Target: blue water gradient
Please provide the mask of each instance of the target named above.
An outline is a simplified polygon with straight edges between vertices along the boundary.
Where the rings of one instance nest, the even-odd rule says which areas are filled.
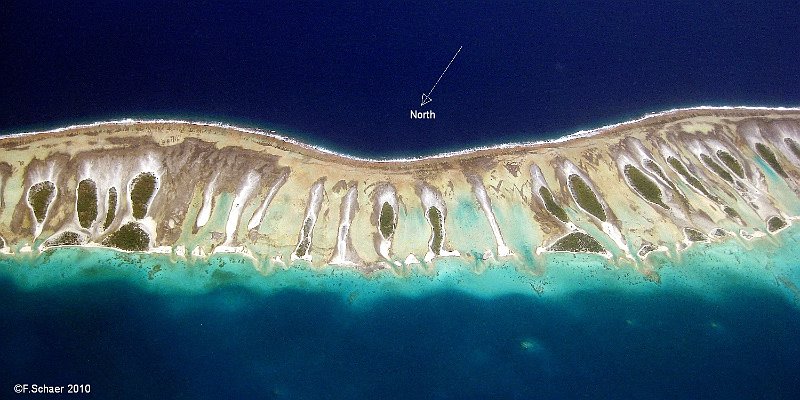
[[[749,242],[731,238],[717,243],[695,245],[679,255],[653,254],[662,281],[655,283],[628,265],[613,265],[597,255],[547,254],[532,265],[497,262],[475,268],[452,260],[438,260],[436,274],[424,266],[404,277],[391,270],[367,277],[348,269],[256,266],[245,257],[217,254],[206,261],[173,259],[168,255],[129,254],[100,249],[63,248],[36,255],[0,256],[0,320],[3,324],[0,346],[0,390],[8,390],[16,383],[64,384],[90,383],[97,398],[530,398],[793,398],[800,393],[800,335],[800,264],[799,227],[796,223],[775,236]]]
[[[578,398],[791,398],[799,394],[800,318],[796,305],[772,293],[721,282],[728,293],[713,302],[695,295],[666,290],[656,296],[612,291],[586,291],[553,301],[522,295],[502,296],[488,300],[445,289],[420,298],[387,297],[366,308],[353,308],[339,296],[292,289],[269,295],[235,286],[199,294],[157,294],[126,282],[77,284],[32,291],[20,290],[5,280],[0,286],[0,319],[4,322],[0,376],[4,393],[16,382],[62,384],[71,382],[90,383],[96,398]]]

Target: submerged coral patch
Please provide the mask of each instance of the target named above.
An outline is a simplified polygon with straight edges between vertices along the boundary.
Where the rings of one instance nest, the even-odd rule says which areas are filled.
[[[573,232],[563,237],[550,247],[550,251],[584,252],[601,253],[605,251],[603,247],[594,237],[582,232]]]
[[[604,209],[598,200],[598,198],[589,186],[581,177],[576,174],[569,175],[569,183],[571,191],[577,204],[583,209],[605,223],[607,217]]]
[[[55,191],[56,189],[54,183],[49,181],[45,181],[34,184],[30,188],[28,194],[28,202],[33,210],[36,220],[41,224],[45,219],[48,208],[55,196]]]

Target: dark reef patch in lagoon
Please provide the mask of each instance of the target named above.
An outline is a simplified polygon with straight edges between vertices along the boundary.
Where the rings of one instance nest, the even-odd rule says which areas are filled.
[[[630,397],[669,398],[792,397],[800,394],[796,381],[800,368],[795,361],[800,355],[800,315],[796,307],[774,294],[732,285],[717,302],[666,290],[656,296],[607,291],[589,291],[553,299],[514,295],[482,300],[459,292],[441,291],[420,298],[388,297],[365,307],[353,307],[339,294],[286,290],[271,294],[230,286],[203,294],[161,294],[119,281],[68,285],[25,291],[4,280],[0,282],[0,318],[7,327],[2,330],[0,376],[5,388],[21,381],[59,383],[77,381],[91,383],[93,392],[102,397],[156,398],[305,398],[470,397],[475,398]]]

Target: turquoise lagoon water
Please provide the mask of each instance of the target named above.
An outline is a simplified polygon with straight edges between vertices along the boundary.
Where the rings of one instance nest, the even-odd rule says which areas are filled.
[[[638,268],[632,259],[609,260],[593,254],[549,253],[534,257],[532,248],[523,252],[526,256],[468,262],[460,258],[440,257],[431,263],[390,268],[367,275],[346,267],[312,267],[302,262],[289,265],[276,264],[270,259],[254,259],[237,254],[217,253],[206,258],[184,257],[168,254],[126,253],[104,248],[61,247],[36,254],[0,255],[0,274],[24,291],[95,282],[122,281],[146,291],[197,295],[229,286],[237,286],[268,294],[290,289],[311,292],[328,292],[365,307],[387,296],[420,297],[439,291],[452,290],[483,298],[518,295],[555,299],[588,290],[609,290],[654,295],[670,290],[690,291],[706,296],[722,294],[731,283],[771,290],[792,302],[798,294],[785,285],[791,281],[800,286],[800,228],[795,223],[777,234],[751,240],[729,237],[719,242],[694,244],[684,251],[652,252]],[[660,278],[658,284],[644,277],[640,269],[655,268]]]

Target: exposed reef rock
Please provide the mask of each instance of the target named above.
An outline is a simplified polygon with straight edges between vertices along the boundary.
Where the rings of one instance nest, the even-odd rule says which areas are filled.
[[[800,110],[690,109],[671,112],[579,135],[557,142],[510,146],[403,161],[374,161],[344,157],[267,134],[230,127],[184,122],[111,122],[0,138],[0,241],[5,253],[37,251],[53,246],[106,246],[128,251],[156,251],[182,257],[203,257],[216,252],[236,252],[273,265],[343,265],[367,271],[419,264],[435,265],[441,257],[460,257],[465,264],[488,261],[522,264],[549,251],[594,253],[641,266],[653,251],[672,254],[696,243],[776,235],[800,214]]]

